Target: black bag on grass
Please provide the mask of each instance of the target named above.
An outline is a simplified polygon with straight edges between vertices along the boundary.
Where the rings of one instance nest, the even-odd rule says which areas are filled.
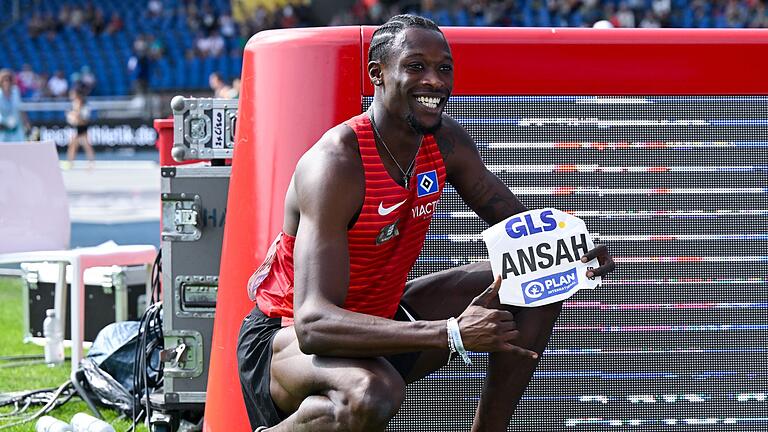
[[[83,388],[89,397],[95,398],[100,405],[117,409],[129,415],[134,411],[134,403],[139,408],[141,396],[147,386],[151,391],[161,386],[162,374],[159,354],[162,349],[162,335],[158,329],[149,328],[145,335],[140,333],[142,322],[134,321],[124,321],[108,325],[99,332],[88,354],[80,363],[85,384]],[[144,372],[137,368],[137,359],[146,365]],[[145,358],[141,361],[142,354]]]

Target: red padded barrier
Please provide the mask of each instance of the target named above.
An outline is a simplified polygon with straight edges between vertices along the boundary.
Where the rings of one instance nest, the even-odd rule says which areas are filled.
[[[254,36],[245,47],[235,155],[230,186],[207,395],[204,430],[214,432],[249,431],[238,380],[235,354],[237,334],[243,318],[252,307],[244,286],[282,224],[284,195],[297,159],[329,128],[361,111],[361,97],[374,92],[366,77],[366,53],[373,26],[265,31]],[[503,28],[444,28],[455,56],[455,95],[768,95],[765,74],[768,64],[768,30],[597,29]]]
[[[360,43],[360,27],[334,29],[299,29],[287,31],[265,31],[254,36],[246,46],[241,79],[241,96],[238,109],[238,123],[227,210],[227,218],[220,271],[220,285],[212,345],[205,417],[205,431],[249,431],[237,373],[235,351],[237,335],[243,318],[252,307],[244,285],[282,225],[284,195],[296,163],[302,154],[331,126],[359,113],[361,108]]]

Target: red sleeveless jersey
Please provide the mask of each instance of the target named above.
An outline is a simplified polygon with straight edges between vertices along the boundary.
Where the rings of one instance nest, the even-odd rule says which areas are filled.
[[[403,292],[408,274],[420,253],[431,220],[444,185],[446,175],[443,160],[433,136],[424,136],[415,164],[414,174],[407,190],[394,181],[384,167],[377,149],[369,117],[364,113],[346,122],[354,131],[357,136],[365,177],[365,197],[360,215],[348,234],[350,274],[349,288],[343,307],[348,310],[388,318],[393,318]],[[291,325],[293,316],[293,255],[294,237],[281,233],[273,244],[264,263],[249,280],[249,294],[268,317],[283,317],[283,325]]]

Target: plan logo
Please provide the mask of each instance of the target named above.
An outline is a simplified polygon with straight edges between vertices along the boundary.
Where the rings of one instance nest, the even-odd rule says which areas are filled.
[[[522,283],[521,286],[524,296],[526,304],[532,303],[550,297],[568,292],[577,286],[578,280],[575,268],[569,270]]]

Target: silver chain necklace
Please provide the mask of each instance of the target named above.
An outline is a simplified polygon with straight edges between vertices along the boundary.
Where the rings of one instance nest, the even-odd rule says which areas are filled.
[[[420,150],[420,147],[423,141],[423,134],[416,152],[407,170],[403,170],[398,162],[389,149],[385,142],[382,138],[378,131],[373,118],[373,113],[371,113],[370,118],[371,125],[373,130],[376,137],[382,144],[389,156],[393,160],[403,177],[404,185],[405,189],[409,189],[410,178],[412,177],[413,171],[415,167],[414,165],[417,157]]]

